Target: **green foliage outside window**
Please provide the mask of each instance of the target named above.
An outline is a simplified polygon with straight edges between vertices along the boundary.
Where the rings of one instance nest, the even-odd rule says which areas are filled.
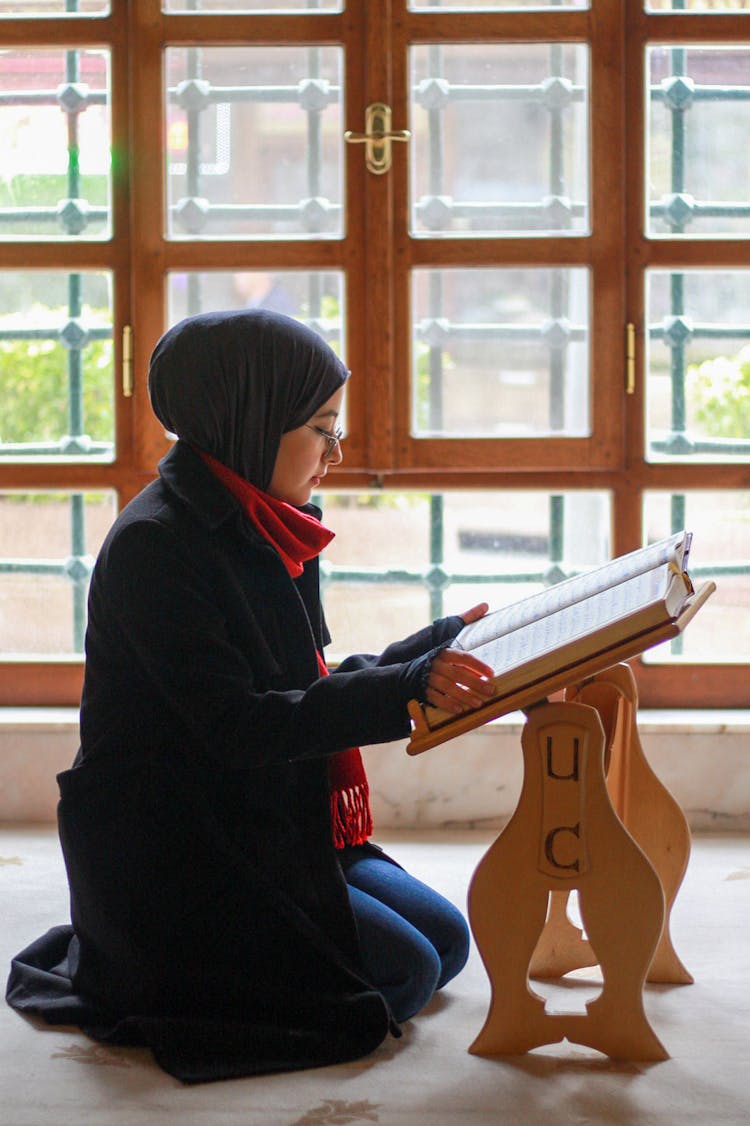
[[[750,346],[746,346],[734,357],[720,356],[688,368],[688,388],[696,419],[711,436],[733,439],[750,439]]]
[[[53,442],[72,431],[69,413],[70,393],[69,361],[71,356],[67,348],[55,339],[27,340],[0,339],[0,444]],[[114,432],[114,408],[111,340],[92,340],[81,350],[83,417],[84,433],[94,441],[112,441]],[[17,318],[0,318],[0,329],[19,328]],[[38,326],[41,319],[33,312],[26,323]]]
[[[24,173],[0,179],[0,204],[4,207],[39,207],[52,204],[53,207],[60,201],[66,199],[68,194],[68,182],[65,174],[33,173]],[[105,176],[92,174],[80,176],[78,185],[80,196],[94,206],[106,206],[108,202],[109,179]]]

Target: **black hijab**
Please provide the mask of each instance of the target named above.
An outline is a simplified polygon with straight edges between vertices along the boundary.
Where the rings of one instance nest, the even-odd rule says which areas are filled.
[[[302,426],[345,382],[349,371],[318,333],[289,317],[262,309],[204,313],[183,320],[165,333],[154,348],[149,367],[148,385],[153,411],[167,430],[209,454],[265,492],[270,484],[282,434]]]

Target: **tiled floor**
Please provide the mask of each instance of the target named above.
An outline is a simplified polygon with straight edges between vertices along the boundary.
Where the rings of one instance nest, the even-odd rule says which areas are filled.
[[[750,1115],[750,837],[698,837],[688,872],[673,915],[672,933],[677,951],[696,979],[693,986],[647,986],[645,1001],[648,1018],[672,1057],[663,1063],[618,1062],[568,1042],[517,1057],[489,1060],[469,1055],[466,1048],[484,1022],[489,986],[476,950],[466,970],[429,1009],[406,1026],[401,1041],[390,1040],[365,1061],[308,1072],[185,1088],[159,1070],[143,1050],[102,1048],[74,1029],[42,1030],[4,1006],[0,1007],[0,1126],[142,1126],[176,1122],[183,1126],[320,1126],[373,1123],[383,1126],[455,1126],[474,1124],[685,1124],[746,1126]],[[49,828],[0,827],[0,954],[2,963],[44,929],[67,919],[66,885],[56,837]],[[463,906],[469,877],[491,838],[485,833],[390,834],[387,847],[403,864]],[[576,1009],[592,992],[585,982],[541,988],[555,1008]]]

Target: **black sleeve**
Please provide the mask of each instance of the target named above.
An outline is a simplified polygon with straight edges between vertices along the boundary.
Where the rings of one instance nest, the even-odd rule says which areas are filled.
[[[150,698],[149,718],[161,707],[168,722],[177,722],[189,732],[190,740],[227,767],[246,768],[299,758],[326,755],[356,745],[389,741],[410,734],[406,703],[422,690],[429,653],[409,660],[409,654],[428,643],[428,637],[396,647],[378,661],[351,665],[334,676],[318,679],[307,689],[268,691],[258,688],[270,682],[266,673],[275,661],[260,633],[245,650],[232,641],[226,617],[216,593],[216,581],[205,565],[198,564],[172,529],[152,520],[127,525],[108,547],[105,577],[96,575],[92,587],[90,630],[92,661],[100,651],[99,667],[124,677],[129,664],[137,671],[137,691],[122,695],[138,710],[138,690]],[[112,711],[117,722],[123,708]]]
[[[380,655],[358,654],[347,658],[338,665],[335,672],[340,673],[368,667],[380,667],[400,663],[409,662],[434,650],[450,645],[465,624],[461,617],[455,615],[436,620],[430,625],[400,641],[390,644]]]

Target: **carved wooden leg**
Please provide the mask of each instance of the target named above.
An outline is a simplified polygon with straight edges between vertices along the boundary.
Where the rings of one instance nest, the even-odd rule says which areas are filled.
[[[590,794],[587,811],[592,856],[590,870],[580,880],[579,895],[581,915],[590,944],[603,976],[602,994],[587,1005],[585,1038],[570,1036],[616,1058],[655,1060],[667,1058],[667,1053],[648,1022],[643,1005],[643,986],[662,928],[664,916],[664,897],[659,879],[647,858],[617,818],[603,786]]]
[[[657,875],[617,818],[607,794],[603,773],[604,733],[597,710],[585,705],[570,702],[540,705],[531,712],[523,733],[524,781],[519,803],[510,823],[477,867],[469,892],[469,918],[491,983],[492,995],[487,1021],[470,1050],[478,1054],[516,1053],[566,1037],[613,1055],[644,1059],[660,1059],[667,1055],[647,1022],[642,1006],[642,987],[663,923],[663,896]],[[544,923],[548,891],[566,893],[578,887],[584,920],[605,978],[601,996],[587,1006],[586,1016],[546,1013],[543,1000],[529,989],[528,965]]]
[[[660,879],[666,902],[664,927],[647,976],[649,982],[688,984],[694,980],[674,950],[670,932],[671,911],[686,871],[690,853],[690,830],[682,809],[649,765],[642,748],[637,725],[638,696],[634,675],[628,664],[620,664],[605,671],[571,692],[571,697],[612,716],[607,786],[613,805],[624,825],[648,858]]]
[[[535,843],[535,826],[518,824],[508,826],[477,866],[469,890],[469,915],[473,934],[489,977],[491,988],[490,1006],[483,1028],[470,1047],[472,1053],[482,1055],[519,1054],[545,1042],[545,1001],[529,988],[528,971],[529,961],[546,914],[547,891],[542,882],[533,876],[519,879],[519,861]]]

